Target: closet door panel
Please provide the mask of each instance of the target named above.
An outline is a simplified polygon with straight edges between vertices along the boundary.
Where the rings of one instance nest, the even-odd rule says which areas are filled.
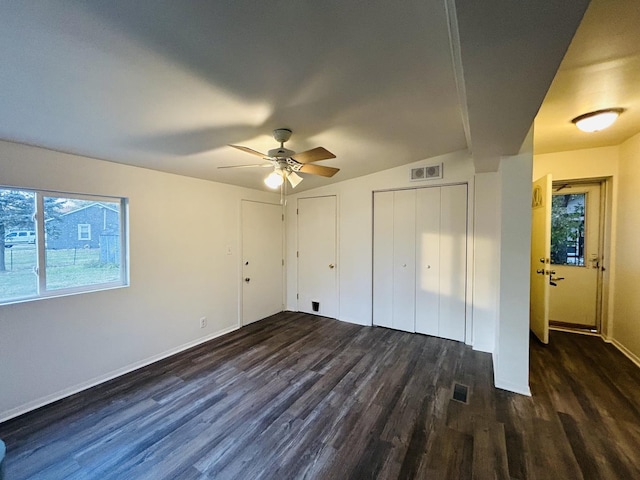
[[[416,190],[402,190],[394,192],[393,215],[394,222],[393,231],[393,315],[392,328],[415,333],[415,238]]]
[[[393,260],[394,192],[376,192],[374,196],[373,243],[373,269],[374,273],[373,286],[373,324],[379,326],[392,327],[393,311]]]
[[[446,186],[441,189],[440,247],[440,303],[439,336],[453,340],[464,341],[465,337],[465,317],[466,305],[465,301],[466,285],[467,220],[467,185]]]
[[[416,332],[435,336],[439,335],[440,291],[440,233],[441,187],[425,188],[417,190],[416,207],[416,305],[415,324]]]

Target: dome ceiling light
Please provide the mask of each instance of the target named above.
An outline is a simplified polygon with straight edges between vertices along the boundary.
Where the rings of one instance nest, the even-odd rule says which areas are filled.
[[[606,129],[613,124],[624,110],[621,108],[610,108],[587,113],[574,118],[571,122],[575,124],[578,129],[585,132],[595,132]]]

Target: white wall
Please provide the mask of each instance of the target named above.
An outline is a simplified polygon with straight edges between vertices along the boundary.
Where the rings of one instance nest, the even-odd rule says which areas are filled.
[[[619,147],[614,146],[610,147],[605,147],[562,152],[536,155],[534,156],[533,175],[533,181],[548,173],[552,174],[553,180],[568,179],[601,178],[612,176],[616,174],[618,169],[618,165]]]
[[[499,311],[494,358],[494,380],[497,387],[527,395],[530,394],[528,381],[529,377],[529,314],[530,280],[529,276],[531,232],[531,181],[533,157],[532,152],[526,152],[517,156],[502,158],[500,164],[500,261],[500,278]]]
[[[130,253],[130,287],[106,291],[0,306],[0,421],[238,327],[239,321],[240,262],[238,255],[240,244],[240,203],[242,198],[278,203],[278,195],[75,156],[12,143],[0,142],[0,185],[129,197]],[[208,327],[199,329],[198,318],[208,316]],[[232,255],[227,255],[227,246],[231,247]]]
[[[338,203],[338,259],[339,319],[363,325],[371,325],[372,319],[372,205],[373,191],[379,190],[436,185],[464,182],[469,182],[469,231],[473,232],[473,185],[474,169],[472,160],[465,151],[446,155],[387,170],[355,179],[345,181],[293,195],[287,196],[287,309],[297,310],[297,265],[295,255],[297,240],[297,221],[295,211],[298,198],[328,195],[336,195]],[[408,181],[410,168],[422,165],[434,164],[444,162],[443,180],[419,182]],[[471,288],[468,288],[467,331],[466,337],[471,341]],[[468,286],[472,282],[473,242],[469,242],[468,265]]]
[[[495,347],[496,327],[498,314],[500,267],[500,224],[501,220],[500,209],[501,178],[499,172],[483,173],[475,175],[474,236],[475,251],[474,256],[473,309],[473,344],[475,349],[487,352],[494,352]]]
[[[633,137],[620,145],[617,206],[616,238],[615,287],[613,306],[613,322],[611,336],[612,342],[640,366],[640,297],[637,292],[640,284],[640,140],[640,133]]]

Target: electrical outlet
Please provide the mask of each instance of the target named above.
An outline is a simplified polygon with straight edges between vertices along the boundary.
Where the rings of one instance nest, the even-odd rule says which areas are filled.
[[[207,318],[205,317],[201,317],[200,320],[200,328],[205,328],[207,325]]]

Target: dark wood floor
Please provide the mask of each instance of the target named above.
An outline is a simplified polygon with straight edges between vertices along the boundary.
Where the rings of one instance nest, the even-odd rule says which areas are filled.
[[[548,348],[532,342],[532,398],[493,389],[491,355],[476,352],[457,342],[379,328],[361,327],[323,318],[285,312],[155,364],[0,425],[0,435],[8,444],[6,480],[31,479],[290,479],[430,478],[437,479],[618,479],[640,478],[640,369],[598,338],[553,332]],[[469,386],[468,405],[451,399],[454,381]]]

